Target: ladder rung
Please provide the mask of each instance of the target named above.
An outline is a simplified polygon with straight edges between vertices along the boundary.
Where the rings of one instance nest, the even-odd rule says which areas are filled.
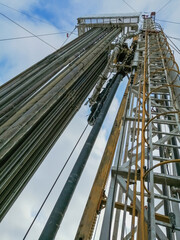
[[[180,146],[168,144],[162,144],[156,143],[152,143],[152,145],[163,147],[174,148],[180,149]]]
[[[152,104],[151,105],[152,107],[161,108],[165,108],[169,109],[170,108],[175,108],[173,106],[169,106],[163,105],[159,106]]]
[[[177,134],[169,132],[164,132],[156,131],[152,131],[152,133],[166,135],[175,136],[180,137],[180,135],[178,132]]]
[[[153,160],[160,161],[166,161],[171,160],[171,159],[158,156],[153,156]]]
[[[172,102],[172,100],[170,99],[164,99],[152,98],[151,96],[151,100],[160,101],[160,102],[164,101],[168,102]]]

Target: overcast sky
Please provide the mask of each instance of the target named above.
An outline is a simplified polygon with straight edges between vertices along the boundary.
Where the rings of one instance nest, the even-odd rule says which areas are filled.
[[[49,33],[66,32],[58,35],[40,37],[58,49],[66,39],[66,33],[70,33],[75,27],[77,18],[86,15],[109,13],[125,13],[133,11],[122,0],[93,0],[89,1],[83,0],[14,0],[0,0],[0,13],[4,14],[20,24],[36,35]],[[1,240],[17,240],[22,239],[25,233],[28,228],[58,173],[63,165],[84,128],[87,123],[86,119],[89,112],[88,106],[83,106],[76,116],[72,121],[25,189],[6,216],[0,226],[0,236]],[[85,204],[105,146],[112,122],[117,110],[125,84],[126,83],[122,83],[112,104],[87,165],[79,183],[61,227],[57,235],[56,239],[66,240],[73,239],[82,214],[82,210]],[[54,51],[54,49],[35,38],[17,40],[0,41],[0,84],[4,83],[33,64]],[[63,173],[57,185],[38,218],[28,236],[27,239],[31,240],[38,239],[44,225],[52,209],[83,144],[91,128],[89,126],[85,135],[70,161],[67,168]],[[0,25],[1,30],[0,39],[27,36],[31,35],[0,15]],[[169,0],[125,0],[138,12],[143,12],[158,11]],[[157,19],[169,21],[180,22],[179,12],[180,0],[173,0],[157,14]],[[164,30],[167,35],[180,38],[179,28],[180,24],[172,24],[164,22],[159,22],[163,25]],[[34,18],[17,12],[2,5],[1,2],[24,13],[33,16]],[[180,62],[179,54],[174,53],[178,63]],[[173,40],[177,45],[180,49],[180,41]],[[77,36],[74,34],[70,40]]]

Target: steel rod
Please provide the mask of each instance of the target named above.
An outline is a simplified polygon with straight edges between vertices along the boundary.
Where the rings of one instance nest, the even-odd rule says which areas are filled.
[[[111,103],[117,89],[121,80],[122,80],[123,76],[119,74],[115,76],[115,81],[104,103],[100,113],[86,141],[76,162],[71,172],[61,193],[56,203],[46,224],[40,236],[39,240],[45,240],[54,239],[62,221],[65,213],[73,194],[81,175],[89,156],[95,141],[97,137],[103,122]]]
[[[1,203],[1,219],[10,207],[25,186],[28,179],[30,179],[35,171],[39,166],[44,158],[47,154],[57,139],[63,131],[89,93],[96,82],[98,77],[102,70],[105,66],[107,61],[107,56],[105,53],[97,59],[94,63],[81,77],[78,81],[76,85],[73,86],[70,93],[74,92],[73,98],[68,98],[67,95],[57,103],[55,107],[50,111],[46,117],[42,119],[37,128],[30,134],[19,148],[6,160],[5,164],[2,168],[2,173],[1,178],[2,184],[0,201]],[[2,189],[6,186],[5,190]]]

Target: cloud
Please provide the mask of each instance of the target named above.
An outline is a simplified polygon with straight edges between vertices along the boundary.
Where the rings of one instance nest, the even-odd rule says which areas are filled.
[[[87,106],[83,106],[76,116],[71,122],[31,180],[4,219],[0,227],[1,240],[17,240],[22,239],[58,173],[76,142],[86,124],[87,115],[89,111]],[[28,0],[6,0],[4,3],[21,11],[24,11],[49,22],[49,24],[44,23],[6,8],[2,6],[1,13],[2,12],[35,34],[51,33],[63,30],[72,30],[76,24],[76,18],[80,16],[107,13],[131,12],[131,10],[123,1],[115,0],[86,1],[82,0],[56,1]],[[71,202],[68,210],[56,239],[68,240],[74,238],[86,201],[104,149],[106,141],[110,131],[113,119],[116,114],[122,93],[122,87],[126,86],[121,83],[121,87],[113,101],[109,112],[104,123],[92,152]],[[34,37],[30,39],[1,42],[1,51],[0,62],[1,72],[0,83],[3,83],[54,51],[54,50]],[[85,135],[81,141],[61,177],[57,185],[27,238],[30,240],[38,238],[56,200],[74,164],[91,128],[89,127]],[[6,19],[0,16],[1,24],[1,38],[5,38],[21,36],[28,36],[29,34]],[[153,11],[161,8],[164,3],[164,0],[158,1],[154,0],[148,1],[141,0],[137,1],[126,1],[134,7],[137,11]],[[169,6],[158,13],[157,18],[175,21],[179,18],[179,8],[174,6],[180,6],[179,1],[173,1]],[[53,36],[41,37],[46,41],[58,49],[66,38],[66,34]],[[161,22],[167,35],[174,35],[179,38],[179,25],[173,25]],[[177,54],[177,61],[180,62],[180,58]]]
[[[35,214],[38,210],[44,198],[61,168],[68,156],[82,130],[86,124],[86,121],[84,117],[87,113],[86,107],[83,107],[72,121],[69,126],[65,131],[60,139],[56,144],[27,186],[8,213],[0,227],[0,231],[3,237],[2,240],[11,239],[16,240],[22,239]],[[61,228],[57,236],[61,237],[61,239],[73,239],[72,236],[75,235],[81,216],[82,212],[77,210],[78,206],[82,209],[84,208],[91,187],[106,143],[106,130],[102,129],[96,141],[95,147],[94,147],[84,172],[83,173],[75,193],[70,204],[70,206],[65,217]],[[27,239],[36,239],[40,234],[43,227],[69,174],[75,162],[91,128],[90,126],[78,148],[68,164],[68,168],[63,173],[59,181],[41,213]],[[18,229],[18,234],[14,235],[15,229]],[[70,225],[67,223],[73,218]],[[76,130],[74,132],[74,126],[76,126]],[[16,220],[16,224],[12,223]]]
[[[27,39],[19,39],[10,41],[6,41],[0,42],[1,46],[1,55],[0,60],[2,65],[1,65],[3,73],[1,76],[0,81],[1,84],[5,82],[11,78],[24,70],[48,55],[54,51],[54,49],[46,44],[35,37]],[[21,16],[16,19],[15,15],[6,14],[10,17],[27,29],[36,35],[50,33],[56,33],[60,31],[56,27],[45,24],[41,22],[35,22]],[[27,36],[31,36],[31,34],[27,32],[18,26],[9,21],[2,16],[0,16],[2,28],[1,33],[1,38],[9,38]],[[55,35],[40,37],[45,41],[52,45],[54,47],[58,49],[62,44],[66,38],[66,33],[62,34],[64,35],[58,34],[60,35]]]
[[[33,0],[12,0],[14,1],[10,0],[5,0],[7,1],[1,1],[1,3],[11,7],[12,8],[14,8],[18,10],[29,10],[32,6],[36,5],[39,1]],[[4,8],[5,9],[6,9],[5,5]]]

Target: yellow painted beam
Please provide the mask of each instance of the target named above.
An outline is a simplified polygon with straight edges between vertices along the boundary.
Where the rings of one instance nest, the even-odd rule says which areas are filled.
[[[159,221],[165,222],[166,223],[170,223],[170,221],[168,216],[157,213],[155,213],[155,219]],[[124,204],[119,202],[116,202],[115,204],[115,208],[122,210],[124,210]],[[127,206],[127,210],[130,214],[131,215],[132,215],[133,207],[134,206],[128,205]],[[102,204],[105,206],[106,204],[106,200],[102,200]],[[136,216],[138,216],[138,212],[136,208],[135,215]]]
[[[128,94],[129,82],[128,83],[122,100],[117,114],[105,149],[95,180],[92,188],[81,220],[75,239],[78,240],[86,240],[91,239],[95,219],[98,212],[100,210],[101,202],[103,198],[105,185],[109,174],[113,159],[116,148],[116,146],[118,139],[122,123],[122,117],[123,117]]]

